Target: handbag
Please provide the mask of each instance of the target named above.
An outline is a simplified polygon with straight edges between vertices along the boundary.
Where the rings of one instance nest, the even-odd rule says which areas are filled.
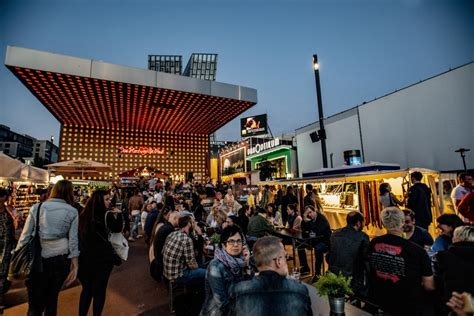
[[[39,223],[40,209],[43,203],[39,203],[36,214],[36,222],[34,228],[34,233],[30,240],[13,253],[8,271],[8,275],[7,279],[10,281],[17,280],[23,280],[29,277],[32,272],[43,272],[43,267],[41,255],[41,246],[39,234]]]
[[[114,256],[119,258],[114,258],[114,265],[121,265],[122,261],[126,261],[128,258],[129,247],[128,242],[121,232],[111,232],[107,225],[107,214],[112,211],[107,211],[105,215],[104,222],[106,228],[108,232],[108,241],[111,245],[114,252]]]

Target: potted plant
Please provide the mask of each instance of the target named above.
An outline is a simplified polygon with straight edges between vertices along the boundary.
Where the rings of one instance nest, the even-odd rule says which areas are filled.
[[[329,299],[330,309],[332,313],[339,314],[344,314],[344,309],[345,295],[349,295],[353,294],[350,284],[352,277],[346,277],[340,273],[337,275],[331,272],[329,272],[324,275],[322,275],[319,279],[314,285],[318,292],[320,296],[326,295]]]
[[[220,234],[216,233],[215,233],[213,234],[212,234],[210,238],[211,242],[214,246],[214,248],[215,250],[218,246],[220,242]]]

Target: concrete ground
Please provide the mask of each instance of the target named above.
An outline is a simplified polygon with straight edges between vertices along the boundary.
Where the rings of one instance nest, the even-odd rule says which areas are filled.
[[[159,283],[153,280],[149,274],[148,252],[148,248],[142,239],[130,243],[129,259],[119,267],[115,267],[109,280],[107,292],[107,297],[103,313],[104,316],[110,315],[117,316],[129,316],[138,315],[142,316],[155,315],[165,316],[170,314],[168,292],[163,282]],[[28,307],[26,289],[23,282],[15,282],[5,297],[5,303],[6,307],[4,315],[11,316],[26,315]],[[58,311],[59,316],[65,315],[70,316],[78,315],[79,300],[81,289],[80,283],[76,281],[74,285],[62,291],[59,296]],[[292,254],[290,246],[286,246],[287,253]],[[302,279],[308,283],[312,277],[307,277]],[[289,266],[290,273],[294,262],[290,261]],[[92,306],[88,315],[92,315]],[[311,263],[309,256],[308,257],[308,263]]]
[[[135,315],[170,315],[168,300],[168,293],[163,283],[158,283],[149,276],[149,268],[147,251],[147,247],[142,239],[130,244],[129,260],[113,270],[108,284],[107,297],[103,313],[104,316],[111,315],[122,315],[126,316]],[[5,302],[6,308],[4,314],[13,316],[26,315],[28,306],[26,291],[23,282],[16,282],[12,287],[5,297]],[[58,307],[58,316],[65,315],[72,316],[78,314],[79,298],[81,290],[81,285],[77,282],[73,286],[60,292]],[[88,315],[92,315],[91,309]]]

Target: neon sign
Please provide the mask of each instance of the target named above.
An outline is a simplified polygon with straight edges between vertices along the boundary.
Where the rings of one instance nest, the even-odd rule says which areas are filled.
[[[252,147],[247,149],[247,155],[249,156],[260,153],[260,152],[276,147],[280,145],[280,141],[279,138],[275,138],[262,144],[256,144],[256,145]]]
[[[120,147],[119,150],[119,154],[140,154],[141,156],[148,155],[158,154],[160,155],[164,154],[164,150],[160,148],[154,147],[135,147],[132,146],[128,147]]]

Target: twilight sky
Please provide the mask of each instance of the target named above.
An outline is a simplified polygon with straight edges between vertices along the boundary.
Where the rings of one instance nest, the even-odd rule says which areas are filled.
[[[313,0],[222,0],[196,1],[125,0],[121,1],[103,0],[0,0],[0,59],[4,65],[6,46],[13,45],[140,68],[147,68],[147,54],[171,54],[182,55],[185,64],[192,52],[219,53],[217,81],[258,89],[258,104],[241,116],[268,113],[270,127],[274,136],[287,133],[317,120],[316,91],[311,61],[313,52],[319,56],[322,95],[325,117],[329,116],[474,60],[474,0],[373,0],[369,1]],[[14,76],[3,64],[0,68],[0,123],[11,127],[14,131],[41,139],[48,139],[53,134],[58,141],[59,123]],[[217,140],[236,140],[240,138],[238,118],[218,130]]]

